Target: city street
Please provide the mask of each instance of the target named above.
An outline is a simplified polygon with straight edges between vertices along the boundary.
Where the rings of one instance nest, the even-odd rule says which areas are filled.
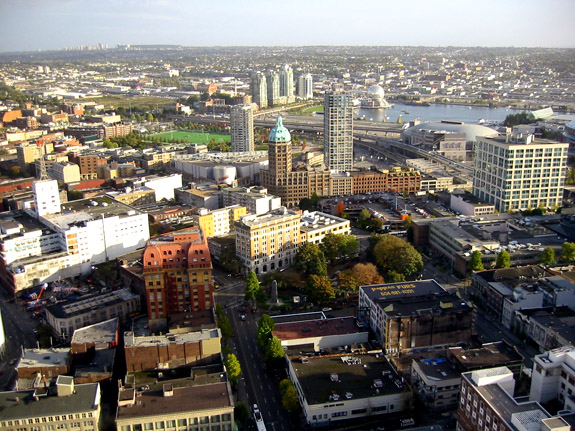
[[[261,412],[267,429],[275,431],[291,431],[291,419],[281,406],[281,399],[278,387],[278,381],[263,368],[264,360],[261,350],[257,344],[257,322],[261,313],[247,313],[245,322],[240,319],[240,307],[244,302],[245,280],[241,278],[229,277],[222,271],[214,269],[214,277],[221,287],[215,291],[215,304],[222,304],[225,314],[229,319],[235,335],[229,342],[233,352],[238,358],[241,364],[242,374],[237,386],[237,402],[245,401],[250,408],[250,415],[253,404],[257,404]]]
[[[1,373],[0,378],[0,389],[7,390],[12,389],[16,380],[16,372],[13,364],[20,358],[22,352],[22,348],[35,348],[37,343],[36,337],[33,331],[39,322],[33,319],[19,301],[15,303],[12,297],[2,288],[0,288],[0,307],[2,315],[2,320],[6,341],[6,346],[4,351],[1,355],[0,369]]]

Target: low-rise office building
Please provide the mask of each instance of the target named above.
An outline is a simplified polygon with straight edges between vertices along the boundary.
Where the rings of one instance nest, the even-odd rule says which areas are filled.
[[[0,428],[6,431],[28,431],[72,429],[80,431],[98,431],[100,423],[100,387],[98,383],[83,384],[75,385],[73,377],[59,376],[56,382],[56,387],[51,387],[47,389],[38,389],[0,393],[0,410],[2,414],[0,418]]]
[[[124,337],[126,365],[129,372],[148,370],[176,368],[186,365],[204,365],[213,363],[220,359],[221,349],[221,333],[218,328],[178,334],[169,333],[165,335],[150,336],[138,336],[131,332],[126,332]]]
[[[232,431],[234,427],[234,400],[229,382],[219,376],[226,376],[220,372],[213,375],[171,380],[158,379],[155,371],[155,380],[149,380],[149,384],[143,381],[136,382],[138,386],[128,384],[120,388],[118,399],[118,407],[116,415],[116,427],[118,431],[161,430],[166,429],[177,431]]]
[[[452,409],[457,407],[461,378],[460,374],[452,368],[452,364],[443,358],[431,358],[433,359],[413,360],[411,370],[411,380],[412,388],[414,392],[428,409],[435,412]]]
[[[471,337],[474,318],[474,311],[470,304],[453,294],[449,293],[434,280],[419,281],[363,286],[359,287],[359,306],[358,317],[373,330],[385,354],[404,354],[416,349],[453,346],[460,343],[469,344]]]
[[[535,356],[531,384],[529,400],[545,403],[553,400],[557,400],[564,405],[566,409],[573,404],[573,399],[575,392],[575,348],[572,346],[555,349]]]
[[[64,340],[70,340],[75,330],[87,326],[115,318],[119,318],[121,322],[125,322],[132,313],[139,313],[141,305],[139,296],[132,293],[127,289],[122,289],[115,291],[83,297],[78,299],[59,303],[46,307],[45,314],[46,323],[51,327],[52,332],[55,336]]]
[[[296,388],[305,419],[309,426],[314,427],[333,425],[339,421],[381,415],[400,413],[411,408],[412,400],[412,392],[395,372],[383,356],[343,354],[321,357],[292,354],[288,351],[288,374]]]
[[[459,406],[457,413],[457,430],[464,431],[481,431],[488,429],[507,431],[538,429],[552,430],[556,428],[555,420],[563,423],[558,429],[563,430],[566,423],[560,418],[554,418],[537,402],[531,401],[521,402],[514,399],[515,380],[511,371],[506,366],[468,372],[462,375],[462,381]]]

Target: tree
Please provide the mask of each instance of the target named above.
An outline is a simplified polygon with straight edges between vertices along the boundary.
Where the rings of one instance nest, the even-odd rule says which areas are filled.
[[[571,261],[575,260],[575,243],[568,242],[564,242],[562,246],[561,256],[561,260],[567,262],[571,262]]]
[[[363,208],[360,212],[358,216],[357,223],[357,227],[361,229],[366,229],[369,224],[369,222],[371,218],[371,214],[367,208]]]
[[[343,292],[346,294],[353,293],[357,293],[358,288],[359,284],[353,274],[351,270],[340,271],[338,275],[338,287],[339,291]]]
[[[298,411],[300,407],[299,401],[297,396],[297,392],[293,383],[289,379],[285,379],[280,382],[280,391],[282,398],[282,407],[290,413],[294,413]]]
[[[266,346],[265,353],[265,360],[270,364],[275,364],[284,357],[285,353],[280,340],[275,336],[271,338]]]
[[[336,258],[340,257],[340,251],[341,237],[344,235],[337,235],[332,233],[328,233],[324,238],[321,244],[320,243],[320,248],[324,255],[326,260],[330,261],[334,261]]]
[[[299,203],[299,208],[303,211],[307,210],[309,211],[313,211],[314,209],[313,204],[311,199],[307,198],[302,198]]]
[[[550,265],[554,264],[555,260],[555,253],[554,249],[550,247],[546,247],[543,251],[540,256],[540,262],[545,265]]]
[[[496,261],[496,268],[509,268],[510,266],[510,261],[511,261],[509,253],[505,250],[502,250],[498,255]]]
[[[225,269],[230,272],[235,273],[241,273],[243,266],[239,260],[236,255],[235,243],[234,245],[225,246],[221,252],[220,261],[220,265]]]
[[[478,250],[476,250],[472,252],[469,264],[470,271],[482,271],[484,270],[484,266],[482,260],[482,253]]]
[[[410,229],[412,224],[412,220],[411,216],[408,216],[404,221],[404,226],[406,230],[408,230]]]
[[[350,256],[356,253],[359,249],[359,242],[354,235],[341,235],[340,242],[340,255],[345,257],[346,256]]]
[[[269,315],[263,314],[258,321],[257,340],[260,347],[265,348],[272,337],[272,332],[275,326],[273,319]]]
[[[230,322],[227,316],[223,315],[219,320],[219,325],[218,325],[221,331],[222,337],[225,341],[226,340],[230,338],[233,337],[233,330],[231,326]]]
[[[421,256],[413,246],[404,240],[392,235],[382,235],[378,239],[373,251],[377,265],[384,272],[394,271],[405,276],[412,275],[423,270],[423,261]]]
[[[388,283],[397,283],[406,281],[405,276],[406,275],[397,272],[393,270],[389,270],[386,276],[386,278]]]
[[[235,354],[228,354],[225,361],[225,365],[227,370],[229,380],[234,384],[236,384],[241,374],[241,366]]]
[[[239,402],[234,409],[234,417],[239,423],[244,424],[246,423],[250,415],[249,408],[246,402]]]
[[[311,297],[313,301],[320,302],[335,298],[335,291],[332,285],[332,282],[327,275],[317,276],[319,275],[310,275],[306,282],[306,286],[307,292]]]
[[[359,263],[354,265],[351,271],[359,286],[364,285],[376,284],[380,284],[384,283],[384,279],[379,273],[376,266],[371,263]]]
[[[254,271],[249,271],[248,273],[245,292],[245,300],[249,301],[253,301],[260,295],[259,291],[261,291],[260,283],[257,276]]]
[[[147,121],[150,122],[154,121],[154,116],[150,113],[148,113],[146,117]]]
[[[327,275],[327,266],[324,254],[323,253],[318,245],[310,242],[308,242],[300,247],[295,257],[295,266],[296,270],[305,275],[313,274],[318,275]]]

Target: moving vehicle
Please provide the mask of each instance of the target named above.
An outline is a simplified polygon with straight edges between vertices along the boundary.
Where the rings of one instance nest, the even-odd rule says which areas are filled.
[[[266,431],[266,428],[264,423],[263,418],[257,404],[253,404],[253,415],[256,423],[257,431]]]

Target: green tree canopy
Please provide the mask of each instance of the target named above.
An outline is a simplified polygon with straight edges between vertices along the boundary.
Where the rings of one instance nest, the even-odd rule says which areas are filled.
[[[470,271],[482,271],[484,270],[484,266],[482,260],[482,253],[478,250],[476,250],[472,252],[469,264]]]
[[[293,383],[289,379],[285,379],[280,382],[280,390],[282,398],[282,406],[286,411],[290,413],[294,413],[298,411],[300,407],[299,401],[297,396],[297,392]]]
[[[367,208],[363,208],[360,212],[358,216],[357,223],[357,227],[361,229],[365,229],[368,227],[370,219],[371,219],[371,214]]]
[[[311,297],[314,302],[322,302],[331,299],[335,298],[335,291],[332,285],[331,281],[327,275],[317,276],[319,275],[310,275],[307,280],[306,284],[306,288],[307,292]]]
[[[219,320],[219,325],[218,325],[221,331],[222,337],[225,341],[226,340],[230,338],[233,337],[233,330],[232,328],[228,317],[224,315],[222,315]]]
[[[225,365],[227,370],[229,380],[233,383],[236,384],[241,374],[241,367],[238,359],[235,354],[228,354],[225,361]]]
[[[554,249],[550,247],[546,247],[543,251],[540,256],[540,262],[545,265],[550,265],[554,264],[555,260],[555,253]]]
[[[274,330],[275,326],[273,319],[269,315],[265,314],[260,317],[258,321],[257,338],[258,343],[264,350],[272,336],[272,331]]]
[[[406,241],[393,235],[381,235],[378,239],[373,251],[377,265],[384,272],[394,271],[405,276],[413,275],[423,269],[423,261],[421,256],[413,246]]]
[[[236,255],[235,243],[234,245],[225,246],[221,252],[220,261],[220,265],[225,269],[230,272],[235,273],[240,273],[243,267]]]
[[[568,242],[564,242],[562,246],[561,256],[561,260],[567,262],[572,262],[575,258],[575,243]]]
[[[266,346],[265,353],[265,360],[270,364],[275,364],[284,357],[285,353],[281,343],[280,339],[275,336],[271,338]]]
[[[327,275],[327,266],[324,254],[323,253],[318,245],[310,242],[309,242],[302,245],[299,249],[295,257],[295,266],[296,270],[305,275],[313,274],[318,275]]]
[[[245,300],[251,300],[251,301],[255,300],[262,294],[260,293],[261,289],[260,284],[257,276],[254,271],[249,271],[247,278],[245,294]]]
[[[502,250],[498,255],[496,261],[496,268],[509,268],[510,266],[511,261],[509,253],[505,250]]]
[[[393,270],[389,270],[386,276],[386,278],[388,283],[397,283],[406,281],[405,276],[406,275],[397,272]]]

